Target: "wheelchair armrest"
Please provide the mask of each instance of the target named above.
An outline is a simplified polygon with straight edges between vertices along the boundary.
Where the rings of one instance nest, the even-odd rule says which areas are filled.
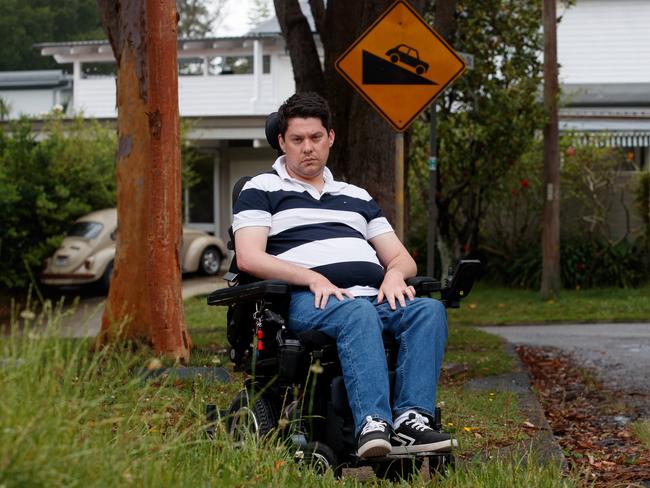
[[[449,308],[459,308],[461,299],[465,298],[469,294],[478,275],[481,269],[481,262],[478,260],[460,260],[455,269],[450,273],[450,277],[441,291],[441,301]]]
[[[277,280],[264,280],[260,281],[216,290],[208,295],[207,300],[208,305],[217,306],[225,306],[239,302],[264,298],[270,298],[285,295],[290,291],[291,285],[283,281]]]
[[[406,280],[406,284],[414,287],[417,296],[426,295],[432,293],[437,292],[441,290],[441,283],[437,280],[431,277],[423,276],[416,276]]]

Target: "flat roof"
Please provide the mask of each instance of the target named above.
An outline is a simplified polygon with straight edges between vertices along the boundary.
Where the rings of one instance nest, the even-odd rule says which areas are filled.
[[[650,107],[650,83],[595,83],[591,84],[562,84],[562,96],[565,105],[569,107]]]
[[[72,77],[61,70],[27,70],[25,71],[8,71],[0,72],[0,89],[10,89],[49,88],[68,85]]]

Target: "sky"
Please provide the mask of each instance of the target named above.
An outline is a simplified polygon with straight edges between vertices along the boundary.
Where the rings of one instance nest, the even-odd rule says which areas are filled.
[[[217,36],[234,36],[241,35],[247,32],[251,28],[248,24],[248,13],[250,5],[254,2],[250,0],[229,0],[226,7],[227,11],[227,14],[217,32]],[[269,9],[273,12],[272,2],[269,0]]]

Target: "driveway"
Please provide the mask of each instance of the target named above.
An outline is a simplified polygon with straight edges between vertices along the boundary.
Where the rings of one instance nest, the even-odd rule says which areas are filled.
[[[576,359],[588,367],[594,368],[607,387],[645,398],[650,398],[650,323],[617,323],[610,324],[547,325],[482,327],[480,329],[499,336],[517,345],[522,344],[534,346],[552,346],[572,353]],[[650,405],[646,411],[650,414]]]
[[[106,297],[102,296],[82,296],[79,301],[77,307],[71,306],[66,308],[63,315],[61,327],[61,334],[66,337],[92,337],[98,335],[101,325],[101,320],[104,308]],[[182,291],[183,299],[199,295],[206,295],[218,288],[227,286],[221,277],[191,277],[183,280],[182,287]]]

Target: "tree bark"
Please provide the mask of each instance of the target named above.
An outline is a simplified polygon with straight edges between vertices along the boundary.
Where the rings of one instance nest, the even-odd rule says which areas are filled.
[[[542,229],[542,241],[543,263],[541,287],[540,292],[542,299],[546,300],[557,295],[561,287],[560,262],[560,187],[558,102],[559,88],[557,58],[557,42],[556,29],[557,25],[556,0],[544,0],[543,11],[544,39],[544,103],[548,118],[544,128],[544,176],[546,195],[544,202]]]
[[[376,200],[389,220],[394,223],[395,211],[394,159],[395,149],[395,134],[391,127],[335,70],[335,61],[386,8],[392,4],[392,0],[356,0],[328,0],[326,8],[321,0],[309,0],[324,49],[324,71],[320,67],[313,33],[305,29],[307,21],[299,7],[297,0],[275,0],[276,13],[291,56],[297,91],[315,90],[325,95],[331,107],[336,138],[328,164],[336,178],[356,184],[366,189]],[[425,0],[416,0],[409,3],[421,13],[425,5]],[[319,77],[323,80],[322,91],[314,88],[311,80]]]
[[[286,44],[291,60],[297,92],[313,91],[323,95],[323,75],[316,47],[309,24],[300,7],[298,0],[274,0],[276,13]]]
[[[125,2],[98,0],[98,5],[117,63],[118,150],[116,166],[118,222],[119,226],[113,276],[98,342],[101,345],[117,339],[140,341],[152,345],[157,353],[182,360],[189,360],[190,340],[186,330],[182,303],[180,249],[182,231],[177,62],[177,14],[174,0],[132,0]]]

